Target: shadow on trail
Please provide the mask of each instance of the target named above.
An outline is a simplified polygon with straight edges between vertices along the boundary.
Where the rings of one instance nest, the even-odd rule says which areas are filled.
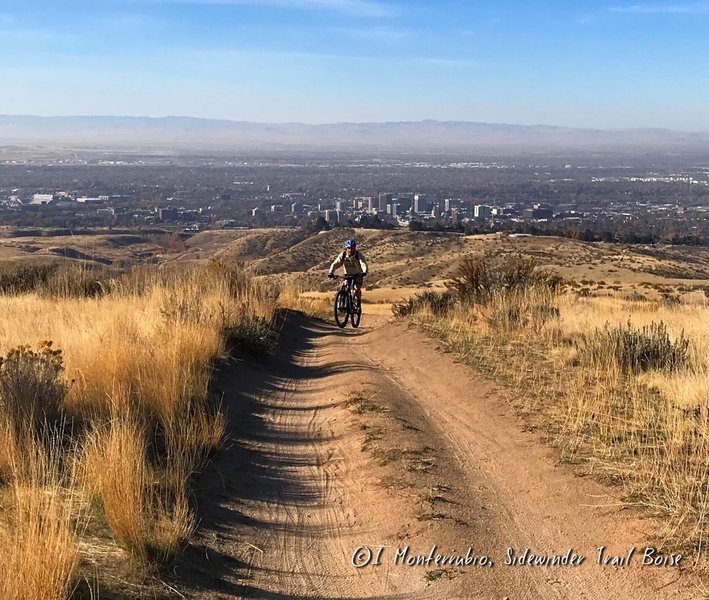
[[[271,592],[248,585],[249,573],[261,569],[248,555],[262,551],[238,538],[245,528],[266,533],[294,531],[291,519],[277,520],[289,514],[288,510],[264,511],[274,519],[255,519],[252,506],[318,506],[324,501],[322,481],[313,447],[317,442],[317,432],[308,431],[307,427],[280,425],[271,420],[274,411],[292,412],[298,416],[297,423],[303,423],[303,415],[337,405],[337,401],[311,406],[295,406],[288,403],[288,394],[300,380],[312,391],[326,389],[317,383],[332,374],[363,369],[361,365],[338,362],[320,366],[308,366],[309,354],[322,336],[347,336],[362,335],[359,331],[343,331],[332,325],[312,321],[299,314],[287,312],[282,317],[278,347],[273,355],[259,361],[242,357],[220,367],[212,382],[212,389],[223,396],[222,406],[227,415],[227,430],[225,444],[198,479],[195,492],[198,508],[199,528],[190,545],[178,560],[171,579],[190,597],[203,594],[209,597],[243,597],[286,600],[304,597]],[[312,536],[329,536],[329,528],[298,523],[298,530]],[[288,446],[288,455],[279,454],[278,447]],[[246,562],[236,559],[232,553],[249,558]],[[277,572],[273,578],[288,574]]]

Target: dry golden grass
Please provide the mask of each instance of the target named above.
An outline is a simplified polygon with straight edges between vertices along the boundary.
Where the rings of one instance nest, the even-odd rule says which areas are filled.
[[[78,540],[81,532],[82,512],[76,505],[71,483],[71,467],[68,475],[62,475],[62,467],[58,461],[57,446],[50,447],[49,451],[38,443],[27,440],[28,445],[23,448],[25,455],[22,466],[14,465],[22,471],[22,475],[17,477],[14,485],[2,487],[0,519],[0,560],[3,566],[3,574],[0,578],[0,597],[12,600],[40,600],[68,597],[74,586],[79,568],[79,553]]]
[[[622,485],[622,498],[630,505],[647,507],[654,515],[662,516],[668,538],[686,543],[701,558],[709,531],[706,518],[709,494],[706,484],[709,455],[709,304],[701,298],[670,306],[661,301],[629,302],[614,298],[580,298],[572,292],[556,292],[541,285],[518,291],[495,291],[489,300],[472,304],[458,302],[445,314],[436,314],[431,303],[418,306],[413,318],[445,340],[453,348],[477,366],[510,384],[513,400],[530,425],[545,430],[560,449],[562,457],[607,480]],[[643,341],[661,359],[637,363],[642,366],[630,370],[615,348],[600,343],[608,338],[609,333]],[[686,339],[686,356],[678,351],[685,360],[674,362],[668,349],[681,347]],[[666,325],[667,339],[649,341],[643,337],[649,331],[663,331]]]
[[[186,497],[188,478],[200,457],[193,455],[166,456],[164,473],[148,464],[147,433],[137,420],[126,415],[118,417],[105,429],[92,432],[84,446],[83,465],[83,479],[86,492],[97,499],[116,540],[140,563],[156,558],[163,561],[172,557],[194,529],[195,521]]]
[[[147,463],[146,432],[127,414],[124,418],[119,417],[104,431],[94,431],[84,445],[83,479],[86,492],[99,500],[104,515],[117,541],[133,555],[143,561],[149,557],[150,530],[154,520],[151,515],[153,498],[151,491],[155,477]]]
[[[308,293],[306,288],[297,278],[290,278],[281,284],[281,293],[279,299],[279,303],[282,307],[300,311],[311,316],[322,319],[327,319],[331,318],[332,310],[332,300],[335,294],[318,294]]]
[[[90,565],[98,572],[116,571],[116,552],[121,547],[125,564],[145,565],[170,560],[193,530],[195,519],[188,500],[190,477],[201,468],[208,454],[220,444],[225,430],[225,417],[208,391],[213,361],[225,353],[234,339],[248,346],[266,336],[276,305],[277,293],[244,277],[241,273],[218,263],[174,272],[144,271],[110,281],[109,293],[94,297],[43,297],[36,293],[0,297],[0,354],[5,356],[0,368],[0,474],[5,498],[16,498],[1,505],[4,564],[16,566],[0,575],[0,598],[66,598],[78,578],[95,579],[78,565]],[[56,479],[39,481],[35,473],[46,473],[51,456],[58,465]],[[78,478],[62,473],[77,463]],[[80,532],[72,524],[83,521],[89,525]],[[39,340],[44,340],[36,351],[31,347]]]

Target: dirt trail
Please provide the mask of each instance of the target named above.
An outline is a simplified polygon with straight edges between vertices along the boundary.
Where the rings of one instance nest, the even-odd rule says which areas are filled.
[[[650,521],[641,521],[619,510],[608,489],[555,465],[551,453],[522,428],[492,384],[436,349],[436,343],[388,318],[364,315],[361,330],[341,329],[291,314],[284,323],[278,353],[264,362],[244,362],[218,376],[230,422],[230,441],[199,481],[200,528],[169,583],[185,598],[261,598],[265,599],[338,598],[632,599],[701,597],[690,577],[674,567],[641,567]],[[528,547],[534,554],[585,556],[578,566],[505,566],[510,547],[520,556]],[[405,564],[405,559],[438,554],[474,557],[469,565]],[[606,546],[608,555],[624,556],[637,547],[629,568],[598,565],[597,547]],[[353,567],[353,554],[363,545],[375,555],[382,547],[379,566]],[[363,548],[355,557],[364,561],[370,551]],[[484,554],[493,566],[476,564]]]

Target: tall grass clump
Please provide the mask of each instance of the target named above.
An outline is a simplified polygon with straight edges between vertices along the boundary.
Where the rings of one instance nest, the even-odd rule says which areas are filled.
[[[3,568],[0,578],[0,598],[12,600],[38,600],[68,598],[76,584],[79,570],[79,540],[83,518],[81,508],[77,504],[72,489],[73,461],[63,461],[56,446],[47,448],[34,440],[27,440],[22,450],[25,454],[21,465],[12,464],[12,470],[16,471],[13,485],[7,485],[0,489],[0,558]]]
[[[56,263],[37,265],[32,265],[20,263],[5,263],[0,265],[0,293],[7,295],[22,294],[39,290],[46,286],[50,280],[54,277],[58,269],[58,264]]]
[[[132,557],[140,562],[156,559],[163,562],[171,558],[193,530],[195,522],[186,497],[187,478],[179,479],[163,477],[161,471],[149,462],[148,433],[137,421],[129,416],[116,419],[105,428],[93,431],[84,444],[83,475],[85,488],[90,496],[101,508],[105,518],[119,544],[127,550]],[[196,457],[190,455],[190,466],[194,469]],[[164,468],[174,468],[171,463]]]
[[[236,337],[242,346],[263,348],[272,343],[270,330],[278,296],[277,287],[262,285],[245,276],[238,266],[214,263],[171,270],[142,268],[106,279],[97,294],[85,286],[84,271],[25,293],[8,292],[0,295],[0,356],[0,472],[6,497],[22,489],[23,499],[31,499],[35,488],[50,499],[55,494],[76,499],[72,503],[61,502],[75,524],[86,511],[87,527],[79,533],[79,557],[67,576],[72,581],[93,575],[82,572],[83,565],[91,565],[101,585],[109,587],[131,572],[139,584],[141,568],[170,561],[196,525],[189,499],[191,480],[224,437],[226,418],[209,388],[215,361],[228,352]],[[62,479],[62,487],[41,485],[31,475],[50,450],[63,471],[76,464],[76,478]],[[11,581],[9,571],[0,577],[0,586],[25,585]],[[9,525],[2,530],[14,541],[17,530]],[[46,593],[45,598],[66,598],[68,593]],[[37,453],[27,452],[28,443],[39,449]],[[123,556],[126,568],[121,567],[115,556]]]
[[[0,294],[7,295],[27,294],[33,292],[43,296],[55,298],[70,297],[91,297],[101,295],[107,292],[111,284],[112,274],[108,268],[89,266],[84,264],[74,265],[62,265],[55,263],[34,265],[19,263],[10,263],[0,264]]]

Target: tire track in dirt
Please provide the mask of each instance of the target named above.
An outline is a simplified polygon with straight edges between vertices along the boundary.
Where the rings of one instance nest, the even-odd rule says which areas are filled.
[[[573,568],[508,567],[503,569],[510,578],[499,589],[510,598],[584,598],[592,600],[610,598],[679,598],[702,597],[693,579],[674,568],[640,568],[641,558],[636,555],[629,568],[620,569],[596,564],[597,547],[605,546],[609,553],[626,554],[631,547],[654,546],[647,540],[652,523],[618,510],[619,503],[610,490],[592,481],[575,477],[571,469],[555,466],[551,451],[541,445],[516,422],[507,404],[491,383],[436,349],[436,343],[403,324],[376,317],[379,328],[372,331],[368,339],[359,340],[371,363],[386,370],[393,379],[427,415],[431,427],[445,441],[454,462],[460,465],[468,489],[486,509],[490,519],[486,539],[478,541],[497,556],[504,557],[508,546],[521,551],[528,547],[540,554],[563,554],[569,547],[587,558],[583,564]]]
[[[347,354],[349,335],[329,326],[291,315],[283,331],[278,353],[265,364],[244,362],[218,376],[230,422],[229,442],[200,480],[197,491],[201,523],[192,543],[176,567],[174,585],[188,598],[409,598],[412,591],[423,590],[415,597],[428,598],[427,584],[419,572],[396,578],[387,577],[384,569],[355,569],[350,562],[355,548],[361,543],[384,543],[410,515],[402,515],[403,501],[373,483],[361,449],[361,435],[351,411],[345,407],[346,393],[368,376],[367,367]],[[391,495],[385,513],[379,501]]]

